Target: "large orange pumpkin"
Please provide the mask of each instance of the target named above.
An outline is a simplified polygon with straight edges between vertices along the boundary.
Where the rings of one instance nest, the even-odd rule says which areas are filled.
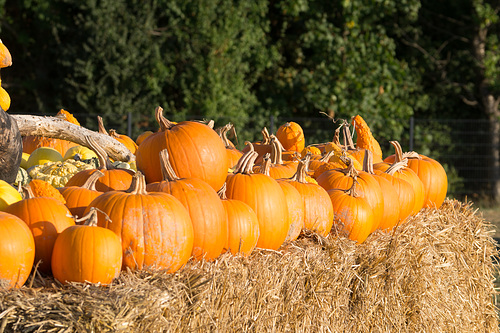
[[[33,266],[35,255],[35,245],[33,235],[31,231],[23,220],[16,216],[5,212],[0,212],[0,280],[6,280],[9,287],[19,288],[25,283],[29,276]]]
[[[222,252],[227,241],[228,235],[227,217],[222,202],[217,193],[209,184],[202,180],[197,178],[179,178],[170,164],[168,151],[165,149],[160,152],[160,159],[163,177],[162,181],[148,184],[146,188],[147,192],[164,192],[172,195],[182,203],[189,213],[192,222],[194,234],[194,239],[192,255],[198,259],[212,260],[217,258]]]
[[[160,125],[160,131],[151,135],[142,142],[136,153],[137,168],[145,174],[148,183],[155,182],[162,180],[159,152],[164,149],[168,149],[170,162],[176,174],[182,178],[198,178],[206,182],[216,191],[222,187],[226,179],[228,168],[227,154],[223,143],[215,131],[203,123],[192,121],[184,121],[177,124],[173,124],[162,116],[162,108],[158,107],[155,113],[157,121]]]
[[[448,185],[447,175],[442,165],[437,161],[424,155],[413,152],[402,153],[401,145],[397,142],[395,143],[398,146],[395,154],[387,157],[383,162],[392,163],[403,160],[404,158],[408,159],[408,167],[414,171],[423,183],[425,190],[425,194],[423,207],[434,207],[439,208],[443,203],[446,196]]]
[[[98,212],[98,226],[105,227],[111,230],[121,238],[123,255],[123,261],[122,268],[141,269],[148,267],[164,269],[168,272],[175,272],[189,260],[193,247],[193,228],[189,214],[181,202],[170,194],[160,192],[152,193],[147,193],[145,179],[142,173],[138,172],[134,175],[131,187],[126,191],[111,191],[104,193],[96,198],[90,203],[86,213],[90,210],[90,207],[96,207],[108,215],[109,220],[102,214]]]
[[[96,283],[107,285],[120,275],[122,260],[122,251],[121,240],[115,233],[108,229],[97,226],[97,212],[92,208],[89,215],[85,217],[85,222],[81,225],[72,226],[66,229],[58,235],[54,245],[51,262],[52,271],[54,278],[64,284],[71,282],[83,282]]]
[[[233,174],[229,174],[227,178],[227,187],[226,194],[229,199],[233,199],[240,200],[248,204],[255,212],[259,220],[260,235],[258,240],[257,247],[277,250],[282,245],[288,235],[289,227],[289,219],[287,205],[285,195],[276,180],[269,176],[259,173],[253,173],[254,160],[258,157],[258,153],[250,149],[239,161]]]
[[[5,212],[12,214],[22,219],[33,233],[35,245],[35,261],[37,264],[40,260],[39,270],[45,273],[49,273],[51,269],[51,258],[54,244],[58,235],[64,230],[69,227],[76,224],[69,210],[63,203],[56,199],[49,197],[34,197],[29,187],[24,187],[25,199],[12,204],[5,209]]]

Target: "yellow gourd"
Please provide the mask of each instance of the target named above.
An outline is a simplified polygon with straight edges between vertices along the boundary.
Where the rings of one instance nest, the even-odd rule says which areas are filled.
[[[11,204],[16,202],[22,200],[22,197],[20,193],[12,186],[6,182],[2,180],[0,180],[0,211],[2,211]]]

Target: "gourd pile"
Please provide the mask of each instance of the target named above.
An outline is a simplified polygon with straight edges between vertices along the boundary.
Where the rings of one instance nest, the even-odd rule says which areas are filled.
[[[23,158],[15,187],[3,182],[0,203],[5,250],[0,251],[0,261],[15,257],[16,261],[0,267],[0,278],[6,280],[11,287],[21,287],[25,282],[35,264],[41,273],[52,275],[61,283],[82,282],[109,284],[124,270],[158,269],[174,273],[191,260],[213,261],[225,252],[248,257],[256,248],[278,250],[285,244],[294,241],[303,233],[314,233],[322,237],[337,237],[341,234],[360,244],[376,230],[390,231],[424,208],[439,208],[445,199],[447,188],[446,172],[437,161],[414,152],[403,153],[399,142],[392,141],[396,153],[383,159],[379,144],[360,115],[340,124],[331,142],[306,145],[303,131],[299,123],[286,122],[272,135],[264,127],[262,142],[247,142],[241,152],[228,138],[229,133],[236,134],[232,123],[214,130],[210,124],[196,121],[172,122],[165,118],[159,106],[155,112],[160,130],[141,134],[136,140],[105,129],[102,119],[98,119],[100,134],[109,135],[123,143],[137,158],[130,163],[112,161],[104,149],[90,136],[86,137],[87,147],[62,140],[39,137],[24,137]],[[71,113],[61,109],[56,116],[79,125]],[[356,144],[352,140],[351,128],[355,128]],[[24,260],[16,252],[23,248]]]

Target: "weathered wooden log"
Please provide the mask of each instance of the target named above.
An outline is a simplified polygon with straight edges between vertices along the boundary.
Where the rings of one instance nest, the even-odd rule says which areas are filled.
[[[111,159],[127,162],[135,161],[135,157],[125,145],[108,135],[102,134],[74,124],[62,119],[55,117],[28,115],[10,115],[16,121],[21,136],[35,135],[67,140],[88,147],[85,137],[87,135],[91,136],[108,154]]]
[[[22,138],[16,121],[7,113],[0,108],[0,179],[10,183],[14,182],[21,162],[22,154]]]

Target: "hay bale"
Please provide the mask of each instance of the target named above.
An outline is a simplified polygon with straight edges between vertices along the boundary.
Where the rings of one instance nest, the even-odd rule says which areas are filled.
[[[276,251],[257,250],[248,259],[224,254],[214,262],[190,262],[174,275],[156,271],[124,272],[114,284],[108,287],[80,284],[61,286],[49,277],[34,276],[30,286],[17,290],[0,292],[0,331],[111,332],[250,332],[499,332],[495,302],[494,276],[496,272],[496,247],[491,235],[492,226],[473,210],[470,204],[448,199],[440,210],[427,208],[391,233],[379,231],[369,237],[365,243],[357,245],[343,236],[323,238],[311,234],[306,235]]]

